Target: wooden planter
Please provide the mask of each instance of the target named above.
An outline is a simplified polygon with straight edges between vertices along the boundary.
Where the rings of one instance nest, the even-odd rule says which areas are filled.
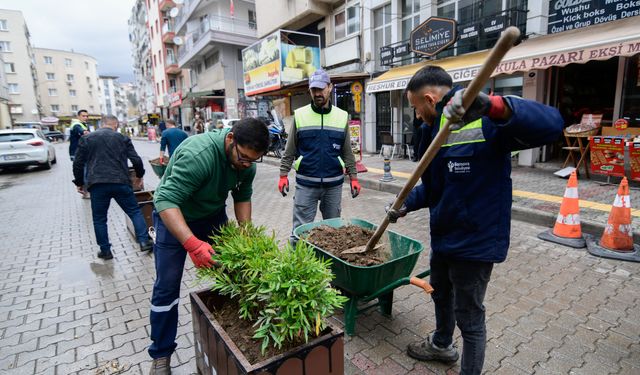
[[[344,352],[343,331],[329,322],[325,334],[311,341],[304,345],[256,364],[250,364],[243,354],[237,347],[213,316],[210,307],[220,307],[229,299],[209,290],[190,293],[195,340],[196,361],[199,374],[210,374],[225,375],[229,374],[284,375],[296,374],[313,375],[342,375],[344,371]]]
[[[141,210],[141,212],[144,218],[147,228],[153,226],[152,214],[154,207],[153,201],[153,197],[154,189],[149,191],[140,191],[134,192],[135,197]],[[130,234],[135,238],[136,234],[135,232],[135,228],[132,222],[126,214],[124,214],[125,219],[127,228]]]

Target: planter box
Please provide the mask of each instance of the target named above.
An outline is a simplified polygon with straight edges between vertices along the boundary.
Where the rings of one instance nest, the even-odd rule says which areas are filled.
[[[152,213],[154,208],[153,199],[153,195],[154,191],[153,190],[149,191],[140,191],[134,192],[135,197],[141,210],[143,217],[144,217],[147,228],[153,226]],[[126,226],[130,234],[135,237],[135,229],[132,222],[126,214],[124,214],[126,222]]]
[[[329,322],[328,326],[323,335],[285,353],[256,364],[250,364],[224,330],[214,318],[211,312],[211,307],[220,307],[229,299],[209,290],[190,293],[191,306],[195,340],[196,362],[199,374],[215,374],[219,375],[236,374],[319,375],[342,375],[344,371],[344,352],[343,331]]]

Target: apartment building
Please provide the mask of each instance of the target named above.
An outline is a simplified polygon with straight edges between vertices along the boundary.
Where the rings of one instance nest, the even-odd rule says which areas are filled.
[[[12,124],[9,107],[9,101],[10,99],[6,77],[4,70],[0,70],[0,129],[7,129],[11,128]],[[0,54],[0,66],[4,66],[4,62],[2,54]]]
[[[190,72],[190,83],[182,93],[182,110],[184,115],[182,121],[187,124],[191,122],[196,110],[208,118],[217,117],[238,118],[238,100],[244,96],[242,61],[241,50],[257,41],[257,31],[255,1],[205,0],[185,0],[178,8],[177,16],[174,20],[175,40],[178,44],[178,66]]]
[[[61,118],[74,117],[78,110],[84,109],[88,111],[90,115],[99,116],[100,112],[97,65],[96,59],[88,55],[76,52],[43,48],[34,48],[34,53],[39,84],[38,91],[41,99],[43,115]]]
[[[123,91],[119,82],[117,76],[100,75],[98,81],[98,87],[100,106],[100,111],[102,115],[111,115],[116,116],[121,123],[126,122],[127,116],[127,110]]]
[[[3,67],[6,74],[7,86],[9,93],[9,106],[10,116],[13,123],[36,121],[40,120],[42,113],[37,90],[38,80],[33,53],[30,40],[30,34],[23,15],[20,11],[0,9],[0,53],[4,62]]]
[[[146,0],[136,0],[130,17],[128,22],[129,28],[129,39],[131,44],[131,48],[135,80],[134,85],[137,102],[137,112],[136,116],[141,116],[154,113],[156,106],[156,99],[155,88],[152,69],[153,65],[149,35],[150,29],[147,25],[147,7]]]

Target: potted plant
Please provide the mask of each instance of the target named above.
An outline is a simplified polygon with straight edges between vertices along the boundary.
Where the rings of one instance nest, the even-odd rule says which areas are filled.
[[[312,249],[301,241],[295,249],[287,244],[284,249],[280,249],[274,235],[267,235],[265,227],[256,227],[250,224],[241,226],[231,223],[221,229],[220,234],[212,238],[212,244],[216,252],[217,267],[197,270],[199,282],[209,284],[209,289],[190,294],[191,299],[195,340],[196,359],[199,372],[205,374],[342,374],[344,370],[344,347],[342,330],[325,320],[347,300],[330,286],[333,276],[330,270],[330,262],[316,258]]]

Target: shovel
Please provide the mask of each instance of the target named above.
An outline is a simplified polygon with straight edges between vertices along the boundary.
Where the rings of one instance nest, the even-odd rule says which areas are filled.
[[[463,105],[465,109],[469,108],[482,88],[488,80],[505,55],[514,44],[520,36],[520,32],[518,28],[511,26],[504,31],[477,75],[472,81],[469,86],[465,91],[463,97]],[[438,133],[431,143],[419,162],[416,168],[396,198],[391,208],[397,210],[402,206],[406,198],[447,139],[451,132],[450,126],[452,125],[448,119],[444,126],[440,128]],[[376,231],[365,246],[348,249],[342,252],[350,254],[363,253],[376,249],[378,242],[385,231],[389,223],[389,217],[386,215],[382,222],[378,227]]]

